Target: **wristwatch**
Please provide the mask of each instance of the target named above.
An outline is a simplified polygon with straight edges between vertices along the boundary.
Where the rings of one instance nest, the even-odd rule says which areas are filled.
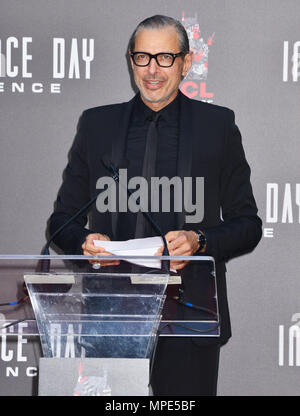
[[[199,244],[199,248],[198,251],[201,251],[204,247],[206,244],[206,238],[203,232],[198,230],[196,231],[195,231],[197,235],[197,240]]]

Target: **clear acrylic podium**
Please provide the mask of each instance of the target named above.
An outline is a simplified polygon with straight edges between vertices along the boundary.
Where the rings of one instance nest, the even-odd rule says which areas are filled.
[[[24,279],[36,321],[28,320],[28,335],[34,335],[35,323],[40,337],[43,355],[48,361],[42,364],[47,372],[46,379],[50,379],[51,366],[56,364],[55,375],[65,360],[75,359],[78,380],[84,380],[82,359],[100,359],[106,370],[101,369],[101,377],[94,375],[93,380],[98,380],[98,390],[89,386],[91,392],[97,391],[98,395],[114,394],[113,390],[118,391],[118,395],[126,394],[122,390],[111,389],[113,381],[108,382],[110,375],[122,370],[123,377],[118,375],[116,384],[125,386],[129,379],[137,379],[139,388],[144,377],[144,386],[148,386],[149,376],[149,364],[155,352],[155,347],[158,336],[169,336],[218,337],[220,333],[220,322],[218,308],[216,279],[214,259],[206,256],[180,257],[120,257],[114,256],[109,259],[117,260],[120,264],[106,266],[108,257],[76,256],[20,256],[0,256],[1,280],[15,277],[19,284]],[[186,261],[187,265],[177,273],[161,271],[161,265],[173,261]],[[88,260],[97,260],[101,265],[100,269],[94,270]],[[135,367],[138,371],[133,378],[124,376]],[[40,272],[42,263],[50,269],[45,272]],[[14,336],[14,326],[12,321],[9,334]],[[18,313],[16,321],[20,321],[21,306]],[[134,395],[143,394],[141,390],[136,389]],[[3,332],[7,325],[0,323]],[[97,367],[97,361],[91,361]]]

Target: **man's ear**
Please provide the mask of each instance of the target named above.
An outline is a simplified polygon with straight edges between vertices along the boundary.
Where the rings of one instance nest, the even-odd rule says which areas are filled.
[[[131,51],[129,50],[128,49],[128,53],[130,61],[130,63],[133,70],[133,64],[134,66],[133,61],[131,55]]]
[[[185,77],[189,71],[192,65],[193,61],[193,53],[191,50],[189,53],[184,56],[184,59],[182,72],[182,76]]]

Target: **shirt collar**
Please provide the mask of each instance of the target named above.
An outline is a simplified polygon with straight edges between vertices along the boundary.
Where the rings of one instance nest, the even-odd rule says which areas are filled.
[[[159,111],[160,115],[160,119],[162,119],[168,122],[173,123],[171,122],[177,123],[179,118],[179,94],[177,94],[176,98],[169,104]],[[152,114],[154,111],[149,108],[142,100],[139,93],[136,101],[134,110],[135,116],[139,121],[143,121],[151,119]]]

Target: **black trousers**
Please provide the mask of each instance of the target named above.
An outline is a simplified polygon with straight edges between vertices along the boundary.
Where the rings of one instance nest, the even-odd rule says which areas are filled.
[[[216,396],[217,392],[217,385],[219,362],[220,346],[219,344],[200,346],[193,337],[159,337],[154,360],[151,381],[152,388],[154,396]]]

